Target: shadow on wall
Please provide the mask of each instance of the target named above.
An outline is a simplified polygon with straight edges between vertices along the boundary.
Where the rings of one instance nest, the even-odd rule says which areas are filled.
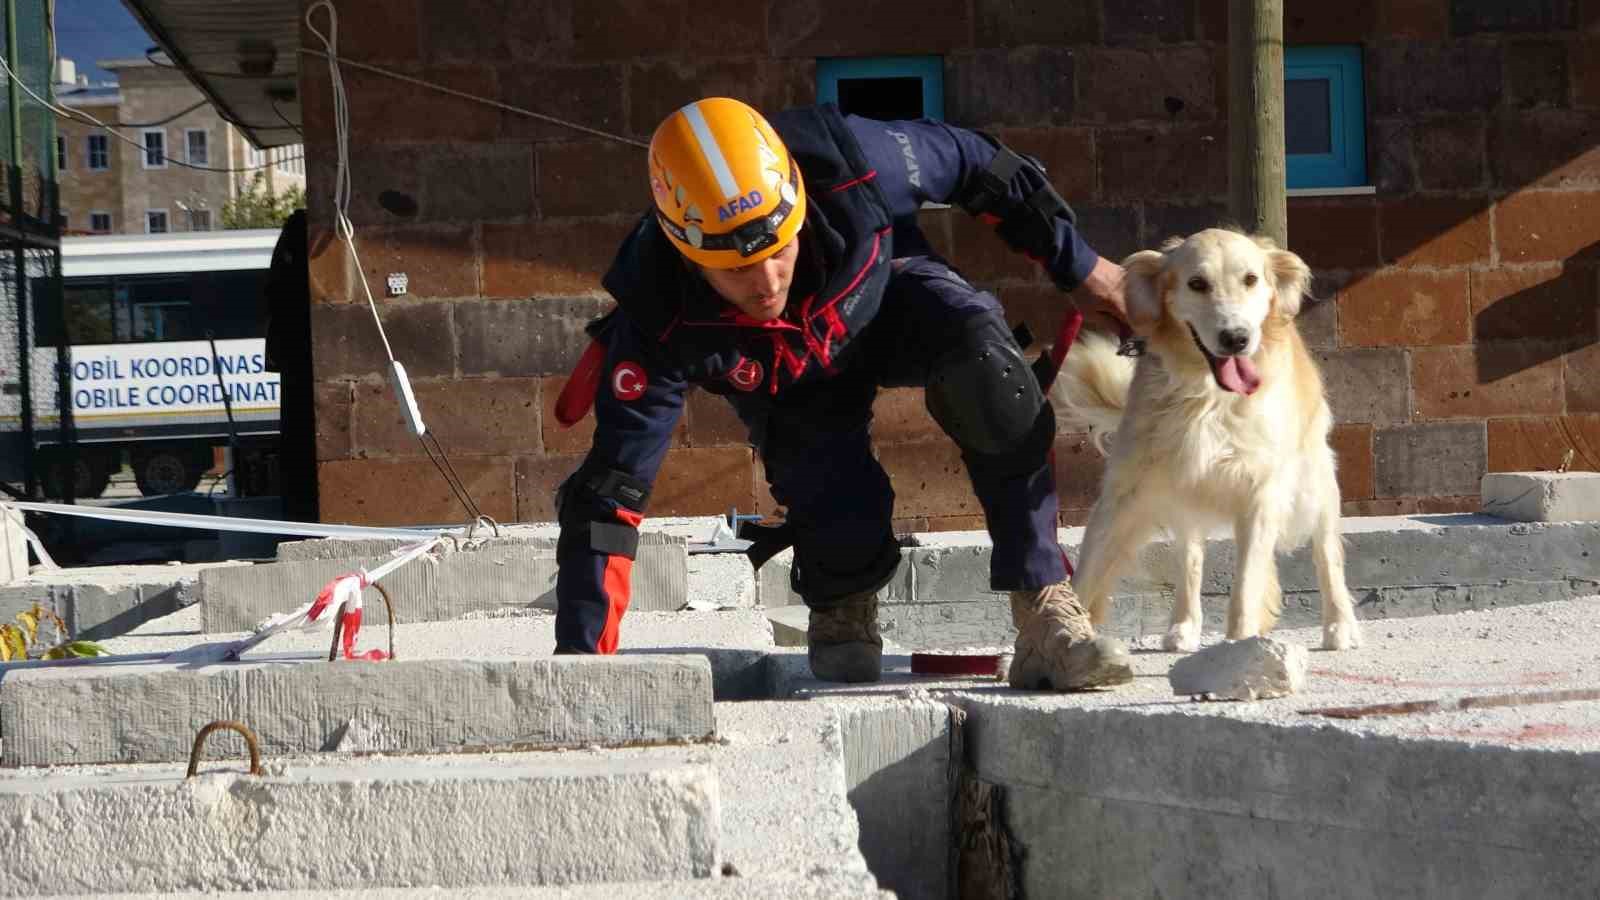
[[[1474,299],[1474,333],[1478,382],[1487,384],[1549,362],[1600,340],[1600,261],[1600,242],[1592,243],[1560,263],[1560,271],[1540,281],[1533,276],[1524,279],[1530,283],[1478,309]],[[1517,353],[1500,352],[1494,342],[1519,341]]]

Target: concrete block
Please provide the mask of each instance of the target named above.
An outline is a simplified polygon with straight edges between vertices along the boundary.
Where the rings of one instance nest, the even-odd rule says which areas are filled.
[[[1600,522],[1517,523],[1480,515],[1345,518],[1346,578],[1362,618],[1397,617],[1563,599],[1595,592],[1600,583]],[[917,535],[918,546],[907,550],[911,578],[884,591],[885,627],[898,616],[905,618],[899,643],[912,647],[1009,640],[1001,616],[950,608],[911,610],[921,603],[1004,607],[1003,595],[987,592],[989,539],[982,531]],[[1107,631],[1120,636],[1162,635],[1167,628],[1178,574],[1177,549],[1168,539],[1147,543],[1118,586]],[[1321,594],[1310,546],[1277,557],[1285,606],[1285,627],[1320,623]],[[1202,591],[1207,630],[1219,630],[1235,577],[1236,556],[1231,534],[1224,533],[1207,540]],[[1058,539],[1074,559],[1081,544],[1083,528],[1062,529]]]
[[[766,611],[766,616],[772,627],[774,644],[779,647],[807,648],[807,637],[810,610],[802,605],[789,605]]]
[[[1149,708],[1052,709],[1007,699],[973,697],[962,701],[968,715],[967,741],[980,778],[1005,788],[1008,834],[1021,845],[1023,896],[1161,896],[1263,898],[1292,896],[1449,898],[1588,897],[1600,879],[1600,838],[1586,823],[1600,815],[1600,793],[1592,788],[1596,752],[1544,752],[1525,747],[1364,733],[1289,716],[1289,721],[1254,721]]]
[[[199,599],[202,573],[245,566],[231,563],[210,564],[88,567],[36,573],[0,588],[0,618],[7,619],[38,602],[61,617],[71,635],[81,639],[100,640],[128,633],[140,625],[196,603]]]
[[[471,550],[442,549],[438,556],[427,555],[400,568],[382,581],[394,598],[397,622],[443,621],[469,614],[527,607],[554,610],[557,569],[553,544],[543,539],[506,539],[489,541]],[[270,615],[308,601],[332,578],[360,567],[376,567],[390,548],[367,546],[375,542],[348,542],[381,552],[359,557],[314,558],[332,544],[292,551],[291,559],[206,576],[202,581],[205,631],[211,634],[251,630]],[[633,596],[629,609],[644,611],[681,610],[687,601],[687,550],[681,537],[644,533],[632,575]]]
[[[1523,522],[1600,521],[1600,472],[1504,472],[1484,474],[1481,485],[1481,493],[1484,512],[1501,518]]]
[[[28,575],[29,569],[29,552],[24,529],[24,518],[20,510],[0,504],[0,586],[7,585]]]
[[[159,762],[186,759],[196,730],[214,719],[238,719],[255,729],[267,754],[349,750],[384,752],[444,752],[492,747],[543,748],[705,740],[715,735],[711,668],[705,657],[638,656],[618,657],[557,657],[529,660],[400,660],[376,664],[309,660],[184,666],[161,663],[30,669],[6,672],[0,694],[0,765],[17,766],[120,762]]]
[[[551,885],[606,881],[675,882],[709,878],[717,869],[721,802],[717,776],[707,766],[538,758],[458,765],[390,760],[364,764],[318,766],[258,777],[238,773],[238,763],[211,763],[204,769],[233,769],[185,781],[174,771],[100,776],[74,774],[0,782],[0,802],[18,822],[55,822],[55,827],[17,828],[0,864],[0,894],[283,890]]]
[[[1241,640],[1230,640],[1209,646],[1174,663],[1167,676],[1174,694],[1206,696],[1213,699],[1249,701],[1287,696],[1304,689],[1308,664],[1306,647],[1259,636]]]
[[[882,886],[904,900],[933,900],[950,896],[954,880],[952,853],[955,843],[951,828],[956,779],[963,763],[955,710],[943,703],[922,699],[843,705],[840,710],[848,797],[860,823],[859,845],[867,864]]]

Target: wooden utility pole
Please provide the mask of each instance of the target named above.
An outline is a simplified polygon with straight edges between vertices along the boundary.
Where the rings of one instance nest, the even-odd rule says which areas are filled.
[[[1281,246],[1287,246],[1286,177],[1284,100],[1283,0],[1229,0],[1229,169],[1230,215],[1243,229],[1272,237]]]

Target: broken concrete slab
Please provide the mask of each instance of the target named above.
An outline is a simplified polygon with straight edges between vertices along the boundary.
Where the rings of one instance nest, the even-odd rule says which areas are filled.
[[[183,780],[179,771],[65,775],[0,781],[0,803],[19,820],[50,824],[17,830],[0,866],[0,891],[6,894],[277,890],[548,885],[621,880],[670,882],[709,878],[718,866],[720,795],[716,774],[706,766],[541,757],[450,765],[413,760],[290,768],[286,773],[253,776],[227,772]],[[227,763],[204,767],[239,769]]]
[[[1188,696],[1201,696],[1213,699],[1249,701],[1281,697],[1296,693],[1304,687],[1309,656],[1304,646],[1266,637],[1257,636],[1239,640],[1227,640],[1177,660],[1169,671],[1168,678],[1174,694]]]
[[[445,752],[499,747],[544,748],[705,740],[715,735],[710,664],[694,656],[558,657],[528,660],[398,660],[380,663],[338,662],[293,657],[198,666],[151,663],[105,664],[72,668],[15,669],[4,673],[0,696],[0,766],[30,766],[124,762],[159,762],[186,759],[198,729],[219,718],[243,721],[258,733],[263,751],[276,754],[341,750],[367,752]]]
[[[127,633],[145,622],[164,617],[200,601],[200,580],[205,573],[230,568],[246,568],[246,563],[224,562],[192,564],[82,567],[37,572],[0,587],[0,619],[7,619],[37,603],[53,611],[63,620],[71,636],[82,639],[99,640]]]
[[[554,609],[557,568],[554,549],[537,542],[506,539],[467,551],[442,550],[409,563],[382,580],[394,600],[397,622],[447,621],[465,614],[521,609]],[[373,568],[384,560],[383,553],[364,557],[309,559],[261,564],[209,575],[201,580],[207,632],[250,630],[272,614],[289,609],[312,598],[333,577],[362,568]],[[630,608],[640,610],[677,610],[687,602],[687,555],[681,540],[663,535],[643,535],[632,578],[633,594]]]
[[[29,551],[25,531],[25,521],[21,511],[7,505],[0,504],[0,586],[4,586],[26,576],[29,571]]]
[[[1528,522],[1600,521],[1600,472],[1502,472],[1484,474],[1481,484],[1482,507],[1485,513],[1509,520]]]

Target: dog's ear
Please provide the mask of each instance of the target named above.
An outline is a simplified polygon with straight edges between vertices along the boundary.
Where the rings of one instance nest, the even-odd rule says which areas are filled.
[[[1300,310],[1303,296],[1309,291],[1312,277],[1309,267],[1298,255],[1286,250],[1272,248],[1267,251],[1267,268],[1273,280],[1276,299],[1276,311],[1291,319],[1297,316]]]
[[[1123,261],[1124,275],[1124,296],[1130,323],[1137,331],[1148,331],[1158,323],[1162,315],[1161,279],[1165,270],[1166,257],[1162,252],[1146,250],[1132,254]]]

